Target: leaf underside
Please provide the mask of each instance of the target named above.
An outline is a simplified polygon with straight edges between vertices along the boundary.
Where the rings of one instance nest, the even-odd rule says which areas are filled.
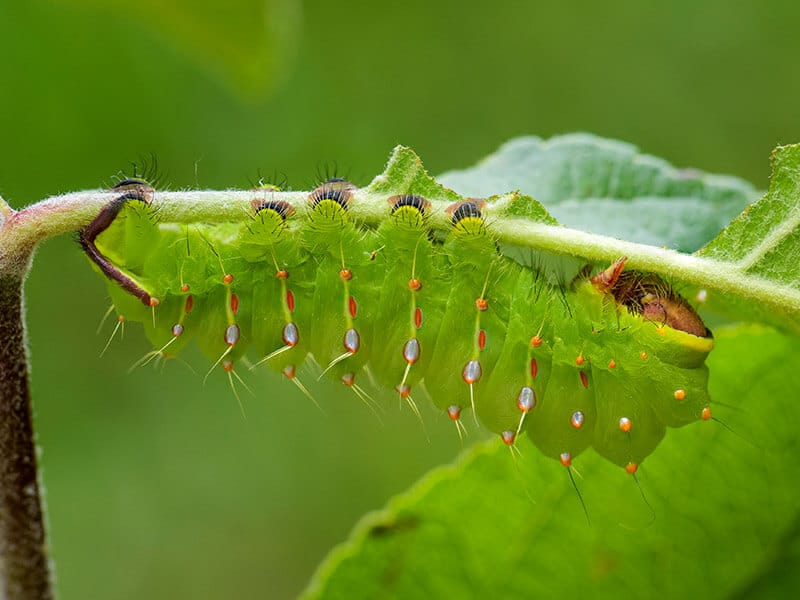
[[[507,142],[494,153],[470,169],[450,171],[437,177],[438,181],[464,195],[482,197],[506,191],[518,190],[539,200],[559,222],[571,228],[656,246],[664,246],[683,251],[693,251],[705,244],[748,204],[760,195],[749,183],[735,177],[706,174],[694,169],[679,169],[656,157],[643,154],[632,144],[581,133],[555,137],[547,140],[536,137],[520,137]]]

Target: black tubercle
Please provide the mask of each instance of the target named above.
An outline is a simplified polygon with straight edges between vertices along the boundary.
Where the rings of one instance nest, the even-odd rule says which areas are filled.
[[[272,210],[275,212],[285,221],[287,217],[292,215],[294,212],[294,208],[287,202],[280,200],[276,200],[272,199],[268,200],[260,200],[253,200],[252,205],[255,212],[257,214],[265,210]]]
[[[351,183],[343,179],[335,178],[328,181],[316,189],[310,194],[309,199],[312,207],[316,207],[322,200],[331,200],[339,204],[342,208],[347,209],[352,193],[355,188]]]
[[[398,195],[388,199],[392,206],[392,214],[402,207],[409,206],[416,208],[424,217],[426,211],[429,206],[429,202],[420,196],[412,195]]]
[[[133,161],[130,162],[130,173],[120,170],[115,178],[119,181],[109,189],[113,191],[123,191],[141,188],[152,190],[160,185],[162,179],[162,175],[159,171],[157,155],[151,153],[150,155],[140,158],[139,162]]]
[[[482,213],[476,202],[468,200],[461,203],[453,212],[452,221],[453,225],[457,225],[461,220],[472,217],[475,218],[482,218]]]
[[[151,185],[146,181],[142,179],[134,178],[127,178],[120,181],[112,187],[111,186],[111,191],[122,191],[133,190],[137,188],[148,188],[152,190]]]

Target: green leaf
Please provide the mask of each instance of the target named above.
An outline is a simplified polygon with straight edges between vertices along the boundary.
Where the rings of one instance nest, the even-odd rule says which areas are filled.
[[[537,137],[521,137],[507,142],[494,153],[470,169],[447,172],[438,178],[441,183],[465,195],[481,197],[517,189],[538,199],[557,220],[568,227],[650,245],[669,247],[684,251],[693,251],[708,241],[747,204],[759,196],[750,184],[735,177],[711,175],[690,169],[676,169],[661,159],[641,153],[634,145],[585,134],[571,134],[544,140]]]
[[[403,146],[398,146],[393,149],[383,173],[375,177],[366,190],[377,195],[398,194],[415,194],[431,199],[453,202],[460,199],[459,195],[441,185],[425,169],[419,156],[410,148]]]
[[[152,32],[200,67],[214,73],[246,97],[259,97],[265,95],[285,76],[294,56],[301,29],[301,9],[299,0],[241,0],[234,11],[228,4],[211,0],[174,0],[167,2],[156,0],[72,0],[71,5],[85,6],[94,10],[124,15]]]
[[[777,147],[772,156],[773,170],[768,193],[759,201],[748,207],[713,241],[697,252],[697,255],[724,263],[726,269],[737,275],[744,282],[765,283],[775,289],[769,305],[758,304],[750,305],[736,296],[718,295],[709,298],[709,306],[724,311],[763,319],[780,326],[796,318],[796,309],[791,306],[800,289],[800,145]]]
[[[710,357],[712,396],[730,403],[713,409],[726,426],[712,420],[670,431],[659,448],[636,473],[642,492],[633,478],[590,451],[574,462],[582,477],[577,479],[592,521],[589,526],[563,466],[542,456],[528,443],[521,445],[522,457],[515,460],[501,443],[478,444],[453,465],[433,471],[408,492],[393,499],[383,511],[366,516],[346,543],[334,551],[318,571],[304,597],[328,599],[362,597],[367,598],[609,597],[640,596],[717,598],[773,589],[776,578],[787,591],[800,584],[800,572],[796,568],[800,514],[797,467],[799,404],[787,401],[786,391],[800,387],[800,354],[795,340],[764,328],[744,326],[718,331],[718,346]]]

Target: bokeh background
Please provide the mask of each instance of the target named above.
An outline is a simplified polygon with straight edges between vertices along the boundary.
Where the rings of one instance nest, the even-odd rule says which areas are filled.
[[[55,193],[105,185],[132,160],[155,152],[170,187],[248,187],[259,177],[277,174],[297,190],[311,188],[320,173],[334,171],[363,184],[380,171],[391,148],[398,143],[414,146],[433,173],[470,165],[510,137],[525,134],[549,135],[579,130],[627,140],[678,165],[743,176],[761,188],[767,186],[769,152],[776,144],[800,141],[799,3],[791,2],[680,1],[661,3],[579,1],[564,3],[407,0],[401,3],[258,0],[218,2],[199,0],[0,0],[0,193],[16,208]],[[41,446],[52,545],[61,598],[280,598],[296,596],[320,560],[366,510],[376,509],[432,466],[453,458],[460,448],[451,425],[426,412],[428,441],[417,420],[388,400],[383,425],[353,397],[327,382],[313,385],[324,415],[282,380],[265,374],[250,379],[256,395],[243,397],[246,420],[222,378],[203,379],[175,360],[160,370],[126,371],[148,349],[140,331],[131,326],[102,359],[97,358],[111,330],[94,333],[109,301],[103,284],[92,272],[72,239],[49,241],[38,254],[26,291],[38,439]]]

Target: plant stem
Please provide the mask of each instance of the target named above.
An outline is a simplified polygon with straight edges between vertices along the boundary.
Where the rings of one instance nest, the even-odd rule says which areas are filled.
[[[35,600],[52,598],[43,516],[40,500],[29,387],[22,299],[23,278],[17,274],[0,273],[0,368],[0,594],[6,600]]]

